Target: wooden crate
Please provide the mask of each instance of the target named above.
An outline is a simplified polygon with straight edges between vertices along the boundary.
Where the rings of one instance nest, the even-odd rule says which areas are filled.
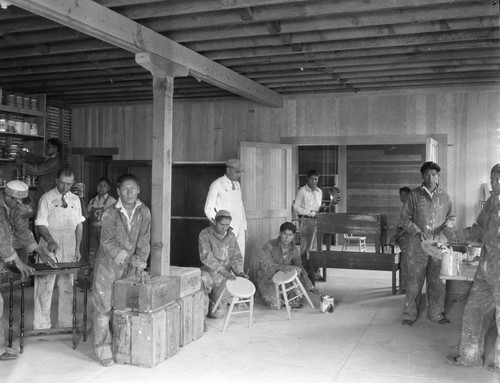
[[[150,312],[165,306],[179,297],[179,288],[176,280],[168,276],[151,277],[151,284],[140,284],[135,277],[132,277],[120,280],[114,282],[114,309],[119,310],[124,310],[128,309],[141,312]]]
[[[142,313],[129,310],[115,310],[113,316],[113,354],[117,363],[124,364],[129,364],[146,367],[153,367],[177,353],[179,348],[180,332],[180,305],[174,302],[161,309],[148,313]]]
[[[204,302],[203,291],[199,290],[193,294],[179,298],[178,301],[180,305],[181,328],[180,335],[180,345],[184,346],[199,338],[203,335],[204,325]]]
[[[179,297],[183,297],[194,293],[201,289],[201,272],[199,268],[187,267],[183,267],[171,266],[169,275],[177,280],[179,291]]]

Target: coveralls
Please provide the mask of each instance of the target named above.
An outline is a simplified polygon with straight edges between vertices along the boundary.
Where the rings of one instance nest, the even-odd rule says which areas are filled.
[[[495,317],[498,333],[500,333],[500,195],[492,195],[485,204],[474,225],[465,229],[457,231],[457,237],[461,243],[467,240],[483,242],[479,263],[464,311],[458,362],[467,366],[483,366],[483,358],[485,337],[492,321]],[[494,365],[497,369],[500,365],[500,340],[497,336],[495,351]]]
[[[203,264],[201,268],[201,276],[204,292],[204,308],[205,316],[207,316],[209,311],[216,302],[225,287],[226,279],[219,271],[224,269],[228,271],[232,271],[236,275],[243,272],[243,259],[235,236],[230,227],[223,237],[217,233],[213,224],[202,230],[199,235],[199,247],[200,259]],[[220,318],[225,316],[227,312],[227,300],[223,299],[215,313],[209,315],[215,318]]]
[[[300,220],[300,251],[302,258],[302,263],[306,265],[307,263],[307,251],[309,250],[313,240],[316,229],[317,223],[316,217],[311,215],[311,211],[318,211],[322,203],[322,191],[317,187],[313,191],[307,184],[298,189],[294,204],[294,209]]]
[[[35,155],[31,153],[26,153],[23,155],[23,159],[26,163],[26,169],[27,173],[34,176],[37,176],[37,201],[41,198],[43,194],[52,189],[56,184],[55,180],[59,171],[63,166],[62,160],[58,153],[51,156],[44,157]]]
[[[46,226],[54,240],[58,245],[58,249],[54,256],[55,262],[77,262],[76,253],[76,229],[85,219],[82,215],[80,198],[71,192],[67,192],[64,196],[65,206],[62,200],[63,196],[56,187],[43,195],[39,202],[35,226]],[[34,295],[34,329],[46,329],[51,328],[51,321],[50,317],[52,297],[56,275],[35,276]],[[68,275],[57,275],[58,295],[58,327],[72,327],[73,274]],[[40,246],[47,243],[45,239],[41,237]]]
[[[0,193],[0,271],[4,268],[5,264],[12,261],[18,257],[16,252],[13,247],[13,242],[16,241],[20,246],[24,246],[28,252],[34,251],[34,249],[38,246],[31,232],[28,228],[28,220],[22,217],[18,208],[10,209],[5,203]],[[5,344],[5,338],[3,320],[3,299],[0,291],[0,350]],[[4,352],[0,351],[0,355]]]
[[[403,312],[403,320],[416,321],[418,304],[425,279],[427,278],[427,284],[428,318],[433,321],[439,321],[444,318],[445,292],[445,286],[440,279],[441,261],[430,256],[423,250],[422,245],[417,233],[422,232],[428,239],[447,244],[447,239],[442,232],[444,228],[453,229],[456,220],[448,194],[437,186],[431,196],[423,184],[412,190],[408,195],[407,201],[402,211],[400,223],[409,234],[408,253],[408,277],[405,304]]]
[[[113,308],[112,294],[114,281],[126,278],[135,275],[139,271],[130,262],[134,260],[146,262],[150,253],[150,242],[151,214],[148,207],[138,200],[129,218],[119,198],[117,203],[106,210],[102,217],[101,243],[98,250],[92,291],[94,302],[94,349],[97,359],[101,361],[112,358],[112,336],[109,323]]]
[[[89,203],[87,209],[89,213],[89,260],[92,276],[95,263],[96,253],[100,242],[102,222],[102,216],[105,210],[117,202],[115,198],[106,193],[104,196],[96,195]]]
[[[313,286],[308,276],[306,271],[302,266],[300,251],[292,241],[286,249],[282,249],[279,238],[268,241],[264,246],[262,250],[260,264],[257,274],[257,286],[264,304],[271,309],[278,309],[278,303],[276,299],[275,285],[272,280],[275,273],[279,271],[287,271],[291,269],[290,265],[296,266],[300,267],[301,271],[299,277],[302,284],[307,291],[311,290]],[[292,306],[296,301],[299,306],[303,298],[302,297],[291,302]],[[298,295],[300,292],[295,289],[290,292],[291,295]]]
[[[241,191],[241,187],[239,181],[232,181],[225,175],[215,180],[210,186],[204,209],[205,214],[210,221],[213,222],[217,211],[222,210],[226,210],[230,212],[232,217],[231,224],[233,234],[236,236],[243,261],[245,254],[245,233],[247,229],[247,223]]]

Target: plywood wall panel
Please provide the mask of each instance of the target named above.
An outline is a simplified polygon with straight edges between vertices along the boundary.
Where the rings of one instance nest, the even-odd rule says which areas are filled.
[[[400,135],[405,134],[448,134],[448,163],[444,172],[449,183],[448,190],[456,207],[460,224],[471,221],[477,214],[480,184],[489,180],[489,170],[494,163],[498,162],[499,92],[487,91],[462,91],[444,92],[440,90],[412,91],[391,94],[377,93],[350,95],[286,95],[283,108],[267,108],[239,98],[218,100],[183,100],[174,102],[173,161],[222,161],[237,156],[239,141],[280,142],[281,137],[318,137]],[[120,154],[115,159],[151,159],[151,131],[152,103],[140,103],[74,106],[72,115],[73,135],[72,140],[73,146],[94,147],[114,146],[119,148]]]

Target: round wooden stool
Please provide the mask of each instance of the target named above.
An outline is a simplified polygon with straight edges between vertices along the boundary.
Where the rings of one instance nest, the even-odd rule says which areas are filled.
[[[254,284],[250,281],[242,277],[236,277],[236,280],[227,280],[224,289],[212,309],[212,313],[215,312],[222,300],[226,292],[232,297],[229,310],[228,311],[223,328],[223,332],[224,332],[228,324],[231,314],[249,313],[249,328],[251,327],[252,323],[254,300],[254,295],[256,290]],[[243,310],[233,311],[235,305],[245,304],[244,305],[246,309],[246,303],[249,303],[248,310]]]
[[[289,302],[304,296],[312,308],[315,307],[310,299],[308,294],[300,281],[296,270],[288,272],[279,271],[275,273],[272,279],[275,285],[276,297],[279,311],[282,302],[285,305],[288,315],[289,320],[291,320],[291,310]],[[288,297],[288,292],[294,289],[299,289],[299,294],[298,294],[290,299]]]

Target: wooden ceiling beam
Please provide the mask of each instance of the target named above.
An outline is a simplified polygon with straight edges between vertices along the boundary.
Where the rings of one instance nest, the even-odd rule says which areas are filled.
[[[422,66],[444,66],[469,65],[491,63],[500,61],[500,56],[497,54],[479,55],[475,56],[472,52],[469,56],[457,58],[446,58],[443,54],[435,58],[429,55],[422,57],[416,57],[413,61],[410,56],[406,60],[398,59],[392,60],[383,58],[372,59],[368,58],[349,61],[349,59],[343,60],[324,60],[319,64],[313,62],[302,64],[303,71],[326,70],[332,69],[341,71],[358,70],[363,68],[370,69],[382,67],[399,68],[406,68]],[[293,63],[289,65],[287,64],[263,66],[259,66],[253,70],[244,70],[245,75],[255,80],[265,77],[271,77],[280,72],[294,70],[298,72],[302,71],[297,67],[300,63]]]
[[[314,43],[318,41],[324,42],[328,42],[372,38],[377,35],[377,38],[390,37],[398,37],[402,36],[434,33],[438,34],[443,33],[440,22],[428,22],[430,23],[408,24],[389,27],[368,27],[352,29],[336,29],[318,32],[298,33],[291,34],[291,40],[287,44],[305,44]],[[217,50],[223,50],[249,48],[267,46],[271,47],[284,45],[280,35],[255,36],[240,38],[233,38],[230,34],[225,34],[226,38],[222,37],[220,39],[208,41],[200,41],[188,44],[185,46],[200,52],[207,52]],[[500,22],[498,17],[485,18],[470,20],[463,20],[455,22],[450,22],[450,28],[445,32],[488,29],[499,28]]]
[[[379,33],[389,33],[392,28],[398,28],[423,25],[430,25],[437,31],[444,30],[440,21],[445,20],[449,23],[450,29],[461,29],[460,24],[464,25],[473,21],[479,27],[498,22],[498,15],[487,15],[480,7],[469,5],[462,8],[445,8],[431,11],[422,9],[402,11],[396,14],[392,12],[379,12],[373,15],[361,15],[361,23],[353,24],[351,15],[345,16],[336,16],[307,19],[307,22],[296,20],[271,20],[247,25],[243,28],[238,24],[221,27],[202,27],[194,25],[188,29],[173,29],[169,20],[146,21],[145,25],[153,29],[166,34],[170,38],[180,43],[197,42],[202,41],[224,39],[229,37],[234,38],[256,37],[279,33],[286,34],[306,34],[311,32],[336,31],[345,30],[345,33],[352,33],[357,30],[363,30],[363,28],[376,27],[380,29]],[[276,29],[269,26],[279,22],[279,32],[272,32]]]
[[[213,60],[217,60],[263,56],[283,55],[296,53],[300,53],[357,49],[364,49],[416,45],[459,42],[464,43],[467,41],[472,47],[476,40],[482,44],[486,40],[496,41],[497,44],[500,37],[500,33],[499,28],[487,28],[487,29],[456,31],[452,31],[433,34],[427,34],[423,33],[419,34],[400,36],[373,37],[371,38],[336,41],[319,42],[304,44],[299,44],[295,46],[260,47],[250,48],[221,50],[208,52],[204,52],[205,56]]]
[[[133,7],[120,9],[120,13],[129,18],[134,20],[175,16],[177,20],[188,19],[195,19],[202,25],[209,25],[216,26],[217,20],[221,24],[241,20],[238,9],[252,7],[252,21],[264,21],[292,19],[300,19],[306,17],[318,17],[337,14],[360,13],[366,13],[384,10],[392,10],[400,12],[405,8],[434,7],[441,5],[450,6],[450,0],[402,0],[356,1],[348,0],[331,2],[331,0],[315,1],[282,1],[264,5],[260,0],[249,0],[245,1],[225,2],[215,0],[205,1],[201,1],[197,4],[203,3],[204,9],[190,6],[192,2],[186,2],[183,13],[173,13],[174,8],[160,3],[141,8]],[[231,10],[224,12],[213,12],[226,10],[229,8],[221,9],[222,4],[239,4]],[[475,3],[479,7],[490,6],[489,2],[480,3],[464,0],[461,3]],[[456,0],[451,2],[459,2]]]
[[[382,62],[392,60],[399,62],[404,62],[427,57],[431,59],[472,57],[484,57],[497,56],[500,50],[496,47],[480,48],[463,47],[462,45],[450,44],[441,44],[442,50],[435,49],[439,45],[433,44],[434,49],[428,51],[417,46],[364,49],[337,51],[314,52],[267,57],[257,57],[245,59],[221,60],[220,64],[230,67],[240,73],[249,70],[254,67],[263,66],[263,68],[280,68],[281,65],[288,65],[288,68],[294,68],[312,66],[316,63],[329,60],[337,60],[340,62]]]
[[[134,53],[149,52],[165,58],[189,69],[190,74],[212,84],[264,105],[275,107],[282,107],[283,99],[280,95],[245,77],[240,75],[173,41],[133,21],[90,0],[81,0],[75,3],[62,0],[45,1],[41,0],[11,0],[12,4],[93,37]]]

